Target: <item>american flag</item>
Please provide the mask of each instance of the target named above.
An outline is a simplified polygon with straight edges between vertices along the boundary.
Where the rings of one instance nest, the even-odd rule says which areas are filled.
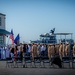
[[[11,30],[10,37],[10,38],[12,41],[12,45],[14,45],[14,39],[13,30]]]

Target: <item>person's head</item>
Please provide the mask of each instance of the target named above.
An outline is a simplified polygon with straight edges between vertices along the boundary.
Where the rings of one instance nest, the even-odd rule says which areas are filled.
[[[13,48],[14,48],[14,45],[10,46]]]
[[[23,44],[24,47],[26,47],[26,44]]]
[[[33,46],[35,43],[32,43]]]
[[[69,42],[66,42],[66,45],[69,45]]]
[[[54,44],[49,44],[51,46]]]
[[[51,44],[48,44],[48,48],[50,45]]]
[[[56,45],[55,43],[55,46],[59,46],[58,42]]]
[[[64,43],[60,42],[60,46],[61,45]]]

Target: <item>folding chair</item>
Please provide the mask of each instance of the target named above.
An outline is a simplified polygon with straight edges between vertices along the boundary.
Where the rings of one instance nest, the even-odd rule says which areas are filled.
[[[15,61],[13,62],[15,62],[15,66],[13,67],[22,67],[23,66],[23,62],[21,57],[19,56],[14,57]]]
[[[72,68],[75,68],[74,66],[75,62],[75,57],[72,57]]]
[[[6,67],[10,67],[14,66],[14,63],[11,57],[10,58],[6,58]]]
[[[31,56],[25,56],[23,57],[24,59],[24,63],[26,64],[22,64],[24,65],[22,66],[27,68],[28,67],[27,63],[28,65],[29,63],[31,68],[32,64]]]
[[[49,65],[48,66],[50,67],[50,62],[51,62],[48,57],[49,56],[41,56],[41,62],[43,62],[43,67],[47,67],[44,65],[48,63]]]
[[[67,65],[65,65],[67,63],[70,69],[70,56],[64,56],[64,57],[62,57],[62,67],[65,68],[65,66],[67,66]],[[65,66],[64,65],[65,65]]]
[[[34,58],[34,62],[33,60],[35,68],[37,65],[35,64],[39,64],[39,67],[41,67],[41,57],[39,56],[35,56]]]

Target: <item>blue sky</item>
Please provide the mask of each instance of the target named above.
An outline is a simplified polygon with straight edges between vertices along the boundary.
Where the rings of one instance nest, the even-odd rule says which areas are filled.
[[[21,42],[25,41],[28,42],[30,40],[35,40],[39,39],[39,35],[43,33],[49,32],[50,30],[51,29],[55,27],[56,28],[55,32],[68,32],[73,33],[73,39],[75,39],[75,1],[73,0],[0,0],[0,13],[6,14],[6,30],[11,31],[11,29],[13,29],[14,35],[15,38],[18,33],[20,34],[20,38]]]

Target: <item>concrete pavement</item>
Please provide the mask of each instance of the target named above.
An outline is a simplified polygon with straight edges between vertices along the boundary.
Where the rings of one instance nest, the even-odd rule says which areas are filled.
[[[6,68],[6,66],[5,61],[0,61],[0,75],[75,75],[75,69],[61,69],[47,68]]]

